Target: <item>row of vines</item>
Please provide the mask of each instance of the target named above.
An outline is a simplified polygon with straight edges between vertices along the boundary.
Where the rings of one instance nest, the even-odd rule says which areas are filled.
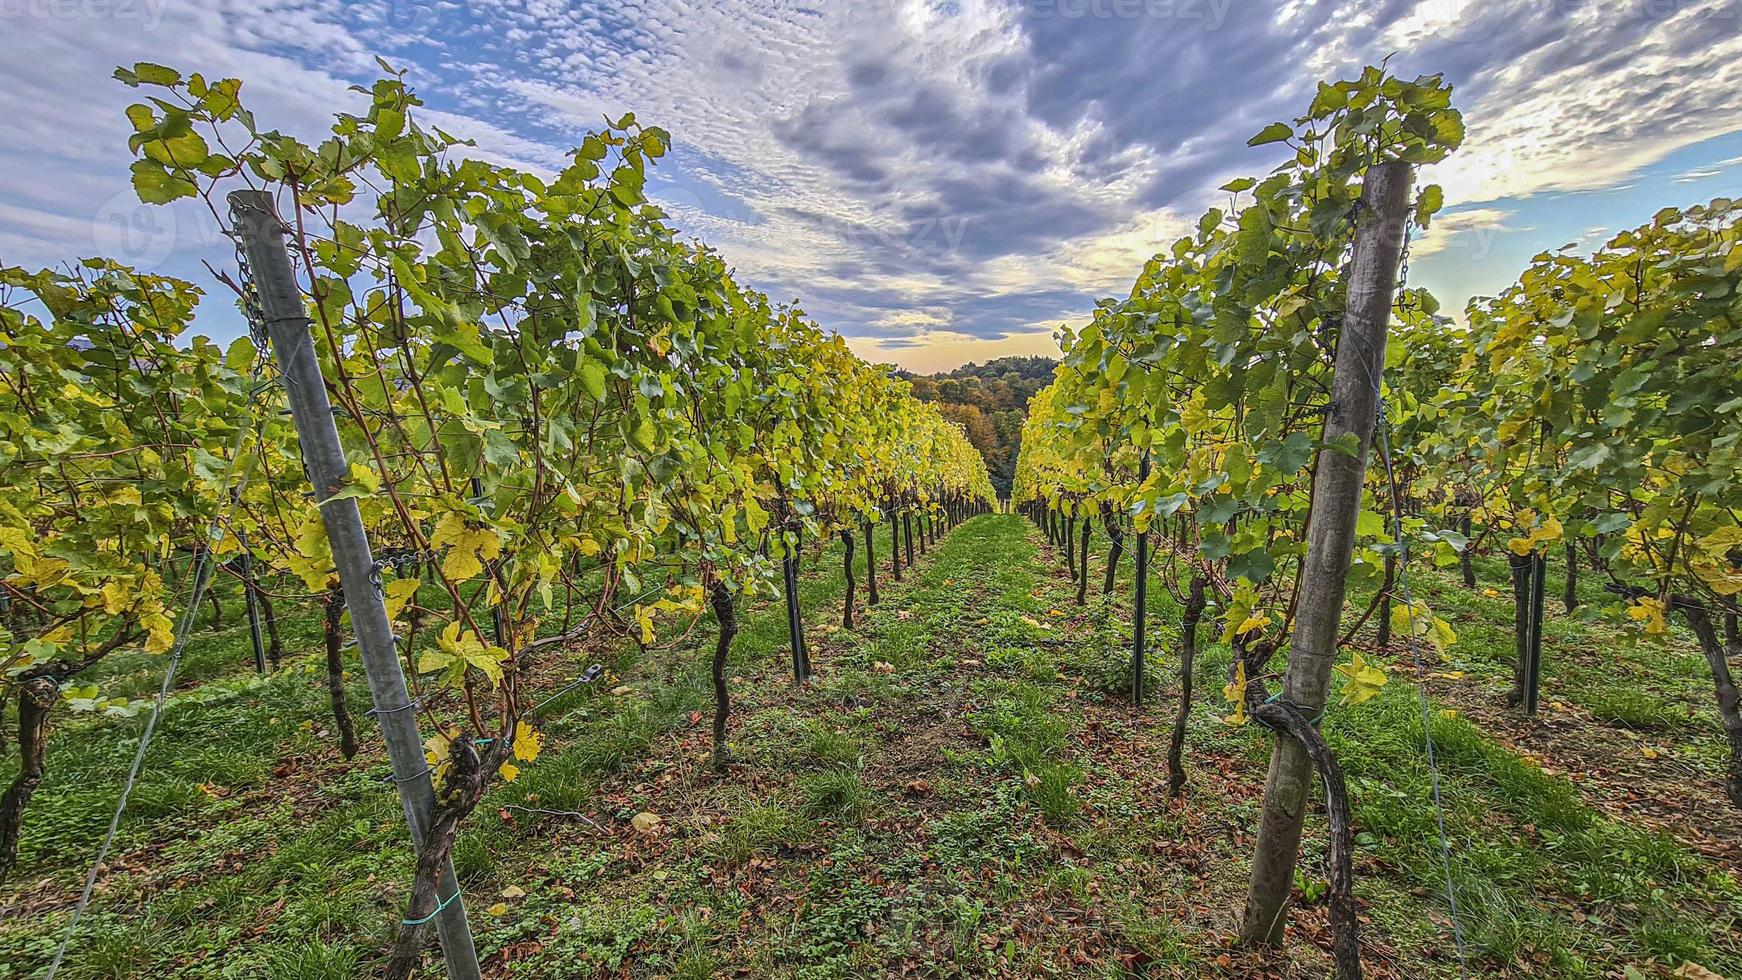
[[[1450,89],[1436,75],[1406,81],[1371,68],[1356,80],[1321,85],[1306,115],[1261,131],[1251,145],[1286,143],[1292,155],[1267,177],[1227,183],[1228,202],[1145,266],[1127,298],[1101,301],[1089,323],[1062,336],[1065,355],[1052,383],[1030,402],[1012,500],[1066,550],[1082,601],[1089,589],[1087,540],[1097,526],[1109,540],[1102,592],[1113,593],[1115,565],[1137,534],[1140,589],[1152,575],[1179,601],[1180,701],[1169,763],[1173,791],[1186,784],[1180,757],[1200,619],[1208,614],[1234,652],[1226,691],[1232,724],[1255,718],[1280,730],[1242,934],[1252,944],[1280,943],[1306,788],[1287,776],[1289,753],[1308,752],[1324,777],[1337,852],[1335,764],[1314,734],[1337,676],[1341,707],[1374,697],[1387,674],[1351,646],[1370,623],[1381,651],[1399,640],[1420,657],[1457,641],[1452,628],[1407,589],[1412,556],[1471,575],[1472,552],[1509,554],[1516,586],[1518,662],[1513,700],[1535,711],[1543,564],[1550,554],[1606,581],[1611,609],[1578,609],[1570,586],[1567,613],[1637,623],[1648,636],[1662,637],[1673,614],[1686,620],[1710,665],[1719,715],[1731,748],[1725,791],[1742,807],[1742,714],[1728,659],[1742,655],[1736,629],[1742,566],[1742,370],[1732,352],[1742,340],[1742,206],[1729,200],[1665,211],[1586,256],[1568,248],[1542,254],[1501,296],[1472,300],[1461,324],[1444,315],[1431,293],[1407,284],[1409,237],[1429,226],[1443,199],[1436,185],[1409,192],[1414,167],[1445,159],[1464,137]],[[1314,554],[1329,538],[1326,480],[1353,465],[1348,529],[1330,554]],[[1338,938],[1342,976],[1359,974],[1353,939]],[[1310,616],[1329,617],[1328,642],[1302,639]],[[1144,641],[1139,619],[1132,681],[1141,699]],[[1345,588],[1374,597],[1344,617]],[[1375,332],[1355,335],[1360,317],[1377,320]],[[1353,935],[1353,905],[1344,905],[1341,924]],[[1334,869],[1332,924],[1340,918]]]
[[[0,269],[0,691],[15,704],[21,772],[0,804],[0,876],[10,869],[57,705],[122,714],[132,708],[83,680],[117,651],[177,652],[186,635],[177,614],[217,577],[243,582],[251,602],[326,604],[334,707],[345,754],[357,749],[353,722],[345,715],[339,625],[345,602],[322,511],[354,499],[378,561],[373,572],[397,641],[437,793],[427,841],[388,972],[403,977],[415,968],[455,833],[487,788],[535,762],[541,746],[522,679],[566,643],[618,630],[645,644],[688,633],[710,611],[720,626],[713,659],[715,766],[728,765],[726,662],[742,597],[776,588],[803,546],[835,535],[873,547],[877,523],[926,539],[995,501],[983,461],[959,428],[804,315],[738,283],[719,253],[682,238],[645,194],[648,170],[668,149],[669,135],[626,116],[584,140],[561,172],[544,176],[479,161],[457,139],[422,121],[417,97],[391,72],[365,91],[367,113],[336,115],[329,136],[313,145],[261,126],[241,100],[241,84],[141,63],[116,75],[147,97],[131,108],[134,189],[152,205],[190,199],[228,230],[266,219],[283,235],[350,473],[311,494],[287,387],[267,348],[268,318],[243,257],[210,256],[213,272],[254,330],[225,348],[191,332],[205,289],[96,258],[59,270]],[[794,674],[802,681],[809,663],[795,627]]]

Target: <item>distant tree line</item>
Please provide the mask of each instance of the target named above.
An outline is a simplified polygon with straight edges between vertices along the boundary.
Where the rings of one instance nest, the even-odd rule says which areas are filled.
[[[985,457],[994,487],[1001,496],[1009,495],[1020,439],[1020,432],[1030,398],[1052,380],[1056,359],[1036,356],[998,358],[982,364],[970,362],[950,372],[923,376],[902,373],[912,382],[914,394],[924,401],[937,402],[944,416],[963,425],[972,444]]]

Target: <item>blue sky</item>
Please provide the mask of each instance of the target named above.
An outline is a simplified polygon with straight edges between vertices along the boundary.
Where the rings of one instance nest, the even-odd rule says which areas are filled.
[[[652,187],[682,229],[720,248],[746,282],[803,307],[870,357],[928,371],[1008,353],[1051,353],[1053,330],[1084,315],[1097,297],[1125,292],[1143,260],[1189,227],[1230,177],[1267,170],[1275,151],[1247,149],[1248,135],[1303,108],[1317,80],[1345,77],[1388,55],[1399,74],[1446,73],[1469,127],[1466,148],[1426,176],[1446,187],[1447,209],[1417,249],[1412,275],[1452,307],[1511,282],[1534,253],[1572,242],[1588,248],[1666,206],[1742,194],[1742,0],[902,0],[560,2],[556,0],[269,0],[0,0],[0,28],[12,52],[0,74],[0,262],[39,266],[99,252],[206,284],[202,260],[225,263],[229,245],[196,207],[142,208],[128,190],[125,106],[137,94],[108,79],[114,66],[144,60],[245,80],[244,94],[263,124],[313,138],[333,110],[362,105],[347,86],[374,78],[376,54],[405,67],[439,126],[477,140],[480,157],[546,171],[606,116],[632,110],[676,139]],[[232,336],[238,327],[217,302],[200,327]]]

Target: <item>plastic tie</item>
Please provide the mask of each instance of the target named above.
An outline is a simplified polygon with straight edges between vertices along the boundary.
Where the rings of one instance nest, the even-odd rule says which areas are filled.
[[[444,911],[452,902],[460,897],[460,891],[456,888],[453,894],[438,903],[433,911],[424,917],[417,919],[402,919],[402,925],[415,927],[426,924],[434,919]]]

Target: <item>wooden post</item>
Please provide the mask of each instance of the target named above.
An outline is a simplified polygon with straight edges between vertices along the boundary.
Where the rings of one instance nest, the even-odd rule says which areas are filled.
[[[1529,572],[1530,584],[1530,622],[1527,640],[1527,655],[1523,703],[1527,717],[1535,718],[1538,712],[1540,681],[1542,632],[1544,614],[1547,560],[1544,554],[1538,552],[1531,555]]]
[[[252,558],[245,532],[238,530],[237,534],[239,547],[238,569],[242,577],[246,612],[248,618],[252,650],[257,674],[264,675],[267,671],[267,656],[263,641],[258,595],[253,572]]]
[[[1403,245],[1413,173],[1408,163],[1392,161],[1372,166],[1365,175],[1350,271],[1345,319],[1338,338],[1331,398],[1322,437],[1325,444],[1354,439],[1354,454],[1328,448],[1318,451],[1309,518],[1308,551],[1300,574],[1301,590],[1282,696],[1310,717],[1320,711],[1326,701],[1335,657],[1346,586],[1385,360],[1385,343]],[[1245,945],[1277,945],[1283,938],[1305,808],[1312,784],[1313,762],[1294,738],[1275,738],[1240,936]]]
[[[1089,550],[1092,531],[1092,517],[1085,514],[1082,521],[1079,544],[1076,605],[1081,606],[1086,605],[1086,597],[1089,575]]]
[[[798,531],[796,527],[783,523],[780,534],[782,574],[788,623],[793,677],[795,686],[803,686],[808,674],[808,658],[804,640],[801,609],[798,591]],[[786,509],[783,501],[781,509],[784,513]]]
[[[897,582],[901,582],[901,519],[893,490],[889,497],[889,510],[891,530],[891,567],[893,579]]]

